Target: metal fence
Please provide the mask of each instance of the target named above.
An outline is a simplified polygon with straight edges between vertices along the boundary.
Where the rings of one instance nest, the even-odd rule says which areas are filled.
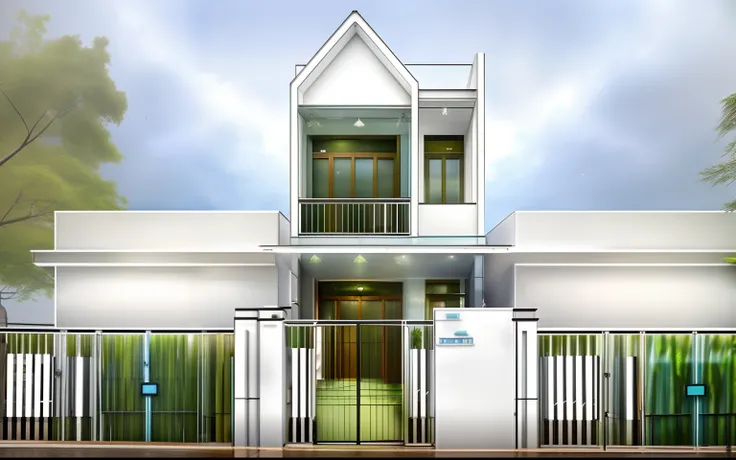
[[[736,436],[736,336],[732,333],[625,333],[563,334],[542,332],[539,337],[540,373],[540,444],[547,446],[609,446],[730,447]],[[687,396],[686,387],[691,384],[701,384],[706,386],[706,394],[698,397]]]
[[[287,423],[289,443],[376,443],[433,444],[432,366],[433,359],[431,322],[386,321],[287,321],[287,345],[290,374]]]
[[[232,397],[233,333],[202,333],[180,334],[158,333],[127,333],[123,334],[11,331],[3,334],[7,344],[0,359],[6,368],[0,377],[0,386],[3,415],[0,440],[143,441],[230,443],[232,438]],[[158,383],[159,393],[154,398],[141,395],[141,385],[144,381],[144,361],[150,369],[149,381]]]
[[[409,224],[410,202],[409,198],[385,199],[349,199],[345,200],[337,199],[313,199],[301,198],[300,203],[300,234],[308,235],[313,234],[355,234],[402,235],[409,234]]]

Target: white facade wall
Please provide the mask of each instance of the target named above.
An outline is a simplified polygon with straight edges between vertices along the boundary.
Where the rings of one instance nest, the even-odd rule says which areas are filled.
[[[269,267],[96,267],[60,267],[56,269],[56,327],[64,328],[115,329],[132,328],[144,330],[162,328],[198,329],[217,328],[232,328],[235,308],[274,306],[279,304],[279,283],[276,265]]]
[[[588,328],[599,329],[622,328],[686,328],[696,330],[700,328],[736,328],[736,266],[643,266],[639,265],[581,266],[516,266],[515,307],[538,308],[539,328]]]

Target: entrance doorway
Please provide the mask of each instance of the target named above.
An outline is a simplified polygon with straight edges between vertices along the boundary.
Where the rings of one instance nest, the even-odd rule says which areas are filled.
[[[401,283],[376,283],[333,282],[318,284],[318,319],[341,321],[333,325],[321,326],[318,336],[316,442],[330,443],[339,442],[401,442],[403,437],[402,340],[401,325],[387,322],[402,319]]]

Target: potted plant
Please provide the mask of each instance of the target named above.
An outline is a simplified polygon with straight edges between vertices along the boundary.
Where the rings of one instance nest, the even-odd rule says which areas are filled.
[[[411,349],[415,349],[417,350],[422,348],[423,341],[422,336],[422,331],[419,327],[412,329],[411,334]]]

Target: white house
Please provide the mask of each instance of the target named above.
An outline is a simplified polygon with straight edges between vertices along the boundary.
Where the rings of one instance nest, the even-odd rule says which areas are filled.
[[[646,443],[647,405],[631,395],[647,393],[644,359],[636,362],[638,374],[624,373],[622,389],[601,400],[593,390],[614,360],[608,348],[589,345],[607,340],[611,331],[635,335],[664,330],[724,334],[736,326],[736,269],[722,260],[736,251],[736,216],[724,213],[644,212],[515,212],[485,236],[485,54],[479,53],[469,60],[464,81],[439,89],[426,87],[418,77],[425,65],[412,66],[402,62],[355,10],[306,64],[299,67],[290,87],[290,218],[278,212],[56,212],[55,250],[33,252],[36,265],[53,268],[56,275],[55,320],[58,330],[235,332],[233,442],[237,445],[282,445],[289,442],[390,442],[457,447],[535,447],[539,445],[601,445],[600,430],[613,429],[602,415],[610,404],[627,404],[627,433],[620,444]],[[546,375],[548,356],[590,364],[582,373]],[[546,341],[562,335],[577,344],[584,333],[587,349],[551,355]],[[588,410],[569,402],[569,418],[556,412],[556,398],[577,402],[581,387],[590,392]],[[574,435],[550,435],[563,420],[575,424]],[[545,394],[566,381],[569,394]],[[339,415],[329,412],[342,397]]]

